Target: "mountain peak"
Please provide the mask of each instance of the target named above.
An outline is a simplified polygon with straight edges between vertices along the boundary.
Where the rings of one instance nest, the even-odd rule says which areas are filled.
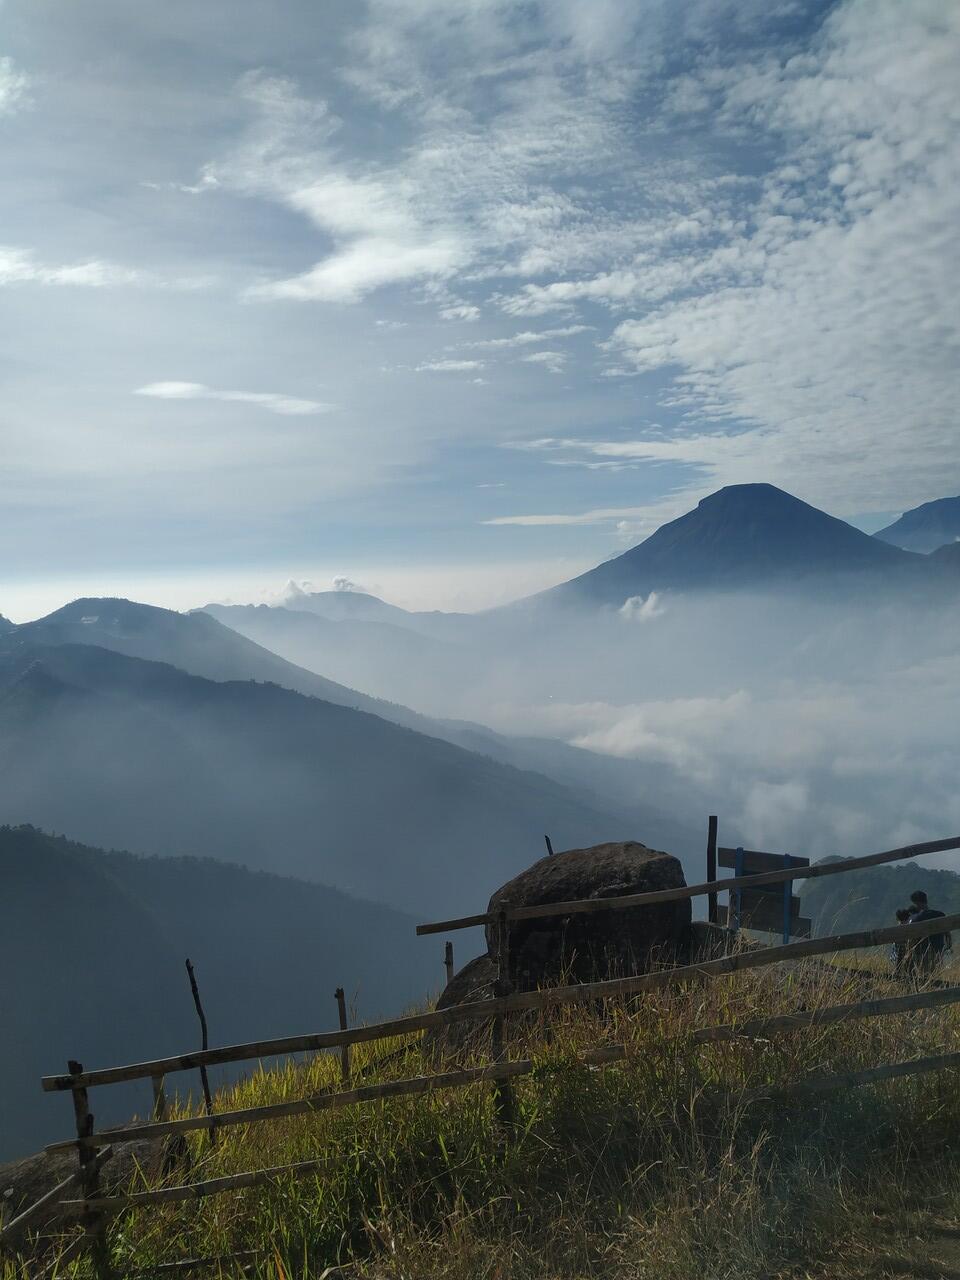
[[[802,500],[772,484],[764,482],[754,482],[725,486],[701,499],[698,503],[697,509],[709,509],[722,507],[749,510],[765,509],[771,512],[791,510],[808,506]]]
[[[693,510],[663,526],[638,546],[546,594],[550,598],[620,605],[629,597],[657,591],[761,586],[776,581],[790,584],[815,575],[885,570],[910,561],[910,554],[882,542],[771,484],[756,483],[727,486],[702,499]]]

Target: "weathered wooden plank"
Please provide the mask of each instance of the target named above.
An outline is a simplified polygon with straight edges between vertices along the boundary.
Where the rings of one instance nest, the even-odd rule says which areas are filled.
[[[529,1070],[532,1064],[523,1060],[365,1086],[339,1093],[325,1093],[287,1102],[207,1115],[201,1115],[160,1123],[149,1123],[122,1127],[94,1134],[84,1140],[84,1145],[94,1147],[108,1141],[163,1137],[169,1134],[228,1127],[336,1109],[359,1103],[404,1096],[412,1096],[480,1082],[504,1080]],[[79,1144],[76,1140],[47,1146],[46,1151],[68,1149]]]
[[[780,885],[766,888],[746,890],[741,890],[741,914],[746,915],[753,911],[764,913],[772,913],[782,927],[784,908],[784,890]],[[790,895],[790,917],[799,917],[801,902],[799,896]]]
[[[263,1255],[251,1249],[228,1254],[197,1258],[158,1264],[152,1267],[125,1273],[124,1280],[147,1280],[147,1277],[180,1273],[218,1267],[227,1262],[238,1262],[243,1263],[245,1259],[250,1260],[245,1264],[244,1270]],[[216,1274],[221,1278],[224,1273],[219,1269]]]
[[[892,862],[960,848],[960,835],[942,840],[907,846],[874,854],[832,862],[766,872],[761,875],[740,877],[642,894],[600,899],[574,900],[565,902],[512,908],[507,911],[508,920],[528,919],[562,915],[581,914],[675,901],[738,888],[755,888],[763,885],[780,884],[793,879],[817,878]],[[422,935],[455,930],[491,922],[495,917],[485,914],[416,926],[417,935]]]
[[[750,891],[742,891],[739,912],[737,916],[739,927],[782,934],[784,919],[784,911],[782,895],[778,893],[774,895]],[[799,915],[800,900],[794,897],[791,901],[790,932],[793,937],[810,937],[812,930],[812,920]],[[731,912],[727,908],[727,923],[731,923]]]
[[[744,871],[753,874],[760,874],[770,871],[779,871],[784,869],[784,855],[762,851],[743,849]],[[727,869],[734,869],[736,860],[736,848],[720,846],[717,850],[718,866]],[[791,855],[791,866],[805,867],[810,865],[810,859]]]
[[[698,979],[707,979],[774,964],[847,950],[877,946],[960,928],[960,913],[914,924],[895,926],[743,952],[691,965],[599,982],[515,994],[499,999],[487,1000],[345,1032],[327,1033],[327,1037],[351,1037],[364,1030],[371,1040],[399,1034],[405,1030],[448,1025],[452,1022],[491,1018],[497,1015],[627,995]],[[101,1146],[117,1137],[161,1137],[171,1132],[245,1122],[229,1116],[245,1116],[250,1120],[318,1110],[348,1103],[330,1103],[330,1099],[345,1098],[351,1101],[365,1101],[375,1097],[389,1097],[396,1082],[371,1086],[343,1094],[331,1094],[267,1109],[271,1115],[256,1115],[262,1108],[105,1131],[84,1140],[84,1145]],[[77,1139],[48,1145],[47,1151],[65,1150],[77,1146]],[[477,1068],[481,1073],[501,1068]],[[422,1078],[427,1081],[443,1079],[439,1076]],[[504,1063],[503,1070],[516,1064]]]
[[[831,1091],[843,1088],[853,1088],[892,1079],[947,1069],[960,1069],[960,1052],[952,1052],[850,1072],[812,1076],[784,1087],[772,1087],[750,1091],[743,1100],[748,1103],[768,1099]]]
[[[418,936],[444,932],[449,929],[454,930],[477,926],[483,926],[496,920],[496,914],[481,913],[475,915],[458,918],[452,920],[418,925],[415,930]]]

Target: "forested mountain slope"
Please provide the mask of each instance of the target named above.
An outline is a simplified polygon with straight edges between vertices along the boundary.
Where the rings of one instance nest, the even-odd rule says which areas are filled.
[[[40,1092],[39,1076],[63,1070],[69,1057],[92,1068],[199,1048],[199,1030],[183,962],[189,955],[196,968],[214,1045],[327,1029],[336,1024],[335,986],[342,985],[364,1019],[397,1011],[441,984],[442,968],[438,946],[416,939],[413,918],[319,885],[246,870],[208,859],[142,857],[92,848],[27,827],[1,827],[0,838],[0,972],[4,973],[3,1024],[5,1051],[0,1060],[0,1160],[24,1154],[68,1133],[73,1121],[68,1099]],[[98,1091],[92,1102],[100,1122],[148,1108],[149,1085]],[[188,1074],[168,1080],[169,1089],[197,1090],[197,1078]]]

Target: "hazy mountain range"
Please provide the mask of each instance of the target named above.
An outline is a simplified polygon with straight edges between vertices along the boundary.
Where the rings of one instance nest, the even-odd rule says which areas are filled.
[[[189,615],[116,599],[82,599],[22,626],[0,619],[0,822],[34,824],[98,846],[130,848],[157,860],[107,854],[25,831],[0,833],[5,895],[0,911],[6,972],[20,975],[11,1026],[29,1049],[12,1097],[35,1090],[36,1076],[70,1056],[102,1060],[163,1052],[196,1032],[181,973],[184,954],[200,963],[218,1040],[293,1031],[316,1004],[318,1026],[331,1024],[333,986],[362,985],[362,1013],[384,1012],[440,983],[437,956],[413,938],[412,919],[480,910],[493,888],[541,855],[546,832],[557,849],[629,837],[683,856],[689,877],[701,878],[705,816],[720,809],[724,840],[828,853],[836,839],[868,848],[946,833],[952,822],[957,743],[953,724],[960,543],[948,537],[928,555],[861,532],[769,485],[723,489],[637,546],[573,580],[516,604],[476,615],[407,611],[359,591],[289,591],[283,607],[214,605]],[[4,1126],[28,1146],[50,1101],[39,1097]],[[951,529],[950,499],[933,513],[940,536]],[[932,528],[923,507],[896,526]],[[911,725],[924,729],[919,751],[907,736]]]
[[[628,819],[605,806],[592,805],[546,777],[520,771],[371,715],[269,684],[199,679],[167,664],[143,661],[93,645],[19,646],[0,661],[0,818],[37,823],[98,844],[132,846],[147,853],[214,855],[249,866],[319,880],[381,902],[429,913],[478,910],[493,888],[541,852],[545,830],[564,848],[594,841],[598,833],[623,831]]]

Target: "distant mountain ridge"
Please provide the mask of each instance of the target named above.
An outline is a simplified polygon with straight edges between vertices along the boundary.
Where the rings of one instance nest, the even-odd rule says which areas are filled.
[[[616,797],[638,795],[638,778],[622,782],[625,763],[571,746],[559,740],[508,737],[471,722],[434,718],[332,681],[297,663],[306,641],[316,635],[346,649],[360,640],[356,630],[371,627],[392,649],[398,635],[402,638],[393,662],[411,661],[411,646],[425,646],[426,665],[459,662],[461,671],[471,661],[452,644],[380,623],[333,622],[314,615],[265,606],[218,606],[222,623],[200,610],[186,614],[116,598],[82,598],[39,620],[22,624],[0,638],[0,660],[35,647],[79,643],[177,667],[183,672],[214,680],[266,681],[314,698],[367,713],[519,769],[548,775],[592,808],[605,809],[613,796],[613,810],[632,819],[632,826],[654,843],[683,855],[699,845],[699,835],[647,803],[620,803]],[[375,663],[383,647],[378,645],[369,658]],[[293,661],[277,656],[280,649]]]
[[[334,622],[347,621],[386,624],[427,636],[441,636],[455,629],[468,615],[436,610],[428,611],[411,611],[392,604],[367,592],[355,588],[310,592],[298,588],[289,591],[282,601],[282,607],[293,612],[309,613]],[[213,613],[217,606],[208,606],[207,611]]]
[[[564,848],[594,843],[610,830],[636,830],[636,820],[613,805],[593,803],[543,775],[525,772],[363,712],[311,698],[269,683],[211,681],[93,645],[20,646],[0,660],[0,820],[38,822],[100,845],[136,846],[147,852],[215,855],[225,860],[323,882],[370,899],[418,911],[475,910],[494,887],[540,852],[545,829]]]
[[[874,535],[877,539],[910,551],[927,554],[960,540],[960,495],[931,501],[905,512],[894,522]]]
[[[519,603],[622,605],[627,599],[653,591],[758,587],[828,575],[897,571],[910,566],[916,556],[881,541],[771,485],[747,484],[728,486],[701,500],[695,509],[666,524],[639,545],[573,579]]]
[[[400,719],[405,710],[295,666],[201,611],[185,614],[120,598],[80,598],[37,620],[17,625],[0,635],[0,651],[10,651],[13,646],[79,644],[99,646],[133,657],[169,663],[191,674],[217,680],[237,679],[270,681],[326,701]],[[409,712],[406,718],[416,720],[415,713]]]

